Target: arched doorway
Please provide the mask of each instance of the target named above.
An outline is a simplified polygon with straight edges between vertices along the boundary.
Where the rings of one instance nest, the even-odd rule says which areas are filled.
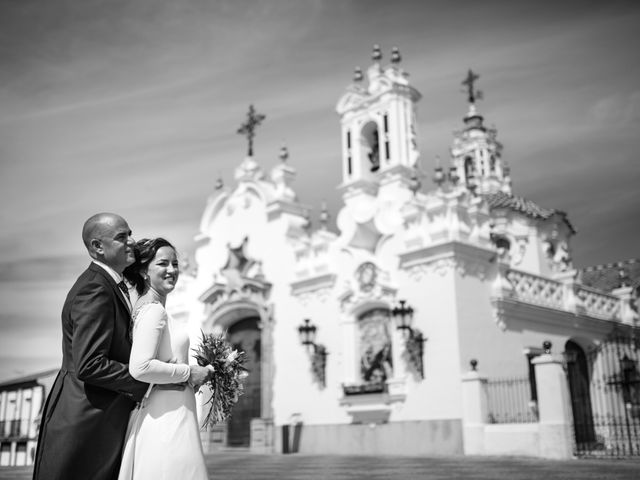
[[[587,358],[582,348],[576,343],[570,340],[565,344],[565,356],[567,359],[568,376],[572,407],[575,435],[577,445],[594,443],[596,439],[595,433],[592,410],[590,390],[589,372]]]
[[[227,423],[227,445],[233,447],[250,447],[251,433],[251,419],[261,417],[261,332],[258,326],[259,318],[252,317],[243,319],[233,324],[228,330],[228,339],[235,348],[246,353],[247,359],[246,364],[249,374],[244,381],[244,394],[240,396]]]

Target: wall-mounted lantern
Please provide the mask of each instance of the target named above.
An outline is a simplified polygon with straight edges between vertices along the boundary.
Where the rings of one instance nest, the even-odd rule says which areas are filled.
[[[635,385],[637,385],[640,381],[637,377],[636,362],[625,353],[623,357],[619,360],[622,376],[620,384],[621,383],[623,391],[623,397],[625,405],[632,403]]]
[[[311,368],[314,380],[323,388],[326,386],[326,359],[328,352],[324,346],[315,342],[317,327],[311,323],[309,319],[305,319],[303,324],[298,327],[298,331],[301,344],[306,347],[310,354],[311,364]]]
[[[410,306],[406,304],[406,300],[400,300],[399,305],[394,307],[391,311],[392,316],[396,322],[397,329],[403,332],[405,340],[405,347],[409,356],[409,360],[422,379],[424,377],[423,354],[423,344],[427,339],[423,337],[422,333],[417,329],[412,328],[411,324],[413,319],[414,309]]]

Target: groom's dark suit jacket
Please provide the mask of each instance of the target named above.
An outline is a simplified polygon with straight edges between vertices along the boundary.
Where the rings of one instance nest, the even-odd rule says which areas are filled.
[[[125,432],[132,406],[143,397],[148,385],[132,378],[128,371],[131,343],[129,337],[130,312],[112,277],[101,267],[93,263],[78,279],[68,294],[62,311],[63,353],[62,366],[46,402],[42,415],[33,478],[37,480],[112,480],[117,478]]]

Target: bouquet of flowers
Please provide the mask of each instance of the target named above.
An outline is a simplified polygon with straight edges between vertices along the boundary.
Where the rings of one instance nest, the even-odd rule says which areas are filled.
[[[208,425],[212,426],[229,418],[233,406],[237,401],[239,396],[243,394],[243,385],[242,380],[249,374],[245,366],[246,358],[246,353],[233,348],[226,338],[225,334],[206,334],[202,332],[203,340],[193,355],[200,366],[213,366],[211,378],[204,384],[211,389],[212,397],[205,403],[211,406],[203,424],[203,428]]]

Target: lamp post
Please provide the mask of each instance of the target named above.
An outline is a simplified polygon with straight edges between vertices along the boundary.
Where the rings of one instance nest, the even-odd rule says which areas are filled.
[[[397,327],[400,330],[404,332],[408,330],[411,332],[411,325],[414,313],[414,309],[406,304],[406,300],[399,300],[400,305],[393,308],[391,312],[393,317],[396,321]]]
[[[298,327],[298,331],[301,344],[306,347],[310,353],[311,367],[312,373],[314,378],[322,387],[326,387],[326,358],[328,353],[325,347],[315,342],[317,330],[317,327],[311,323],[309,319],[304,319],[303,324]]]
[[[414,311],[413,307],[407,305],[406,300],[399,300],[399,306],[395,306],[391,311],[391,313],[396,322],[397,329],[402,331],[405,338],[405,347],[409,355],[409,359],[419,374],[421,378],[424,378],[423,353],[423,344],[426,340],[418,329],[413,329],[411,325],[413,320]]]
[[[299,336],[302,345],[306,347],[314,346],[317,328],[315,325],[311,324],[309,319],[304,319],[304,323],[298,327]]]

